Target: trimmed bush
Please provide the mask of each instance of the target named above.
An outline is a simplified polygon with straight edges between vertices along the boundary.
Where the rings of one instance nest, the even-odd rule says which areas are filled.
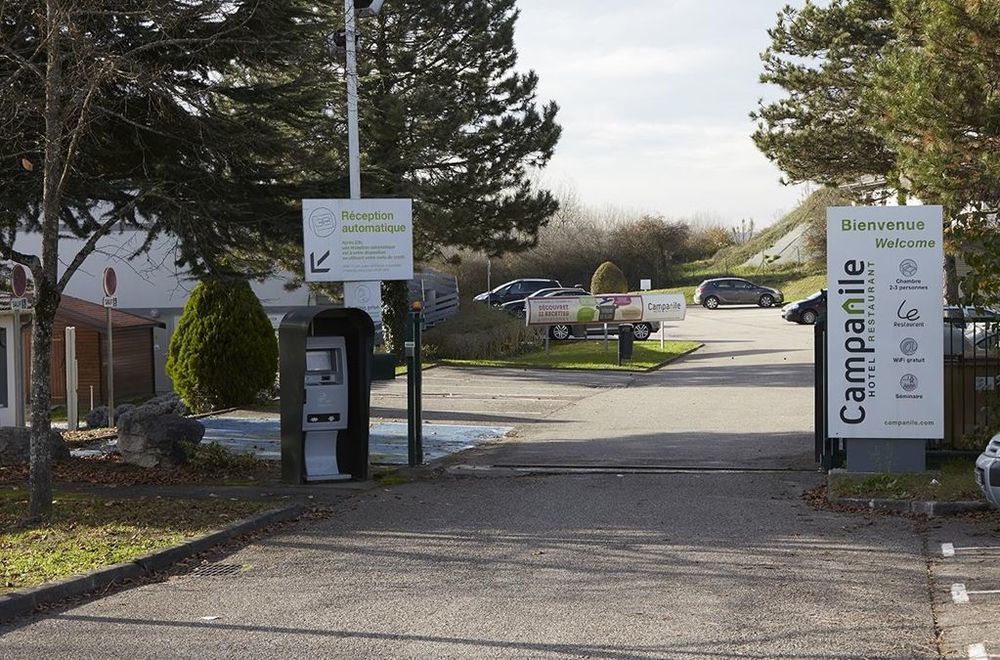
[[[256,403],[263,392],[273,385],[277,369],[278,349],[273,328],[260,303],[247,282],[206,281],[198,284],[189,299],[170,342],[166,369],[176,391],[191,410],[197,412]]]
[[[605,261],[597,269],[592,277],[590,290],[592,294],[626,293],[629,291],[628,283],[622,271],[613,263],[609,261]]]
[[[424,353],[427,359],[486,359],[507,357],[519,354],[538,345],[538,336],[534,329],[526,327],[523,320],[513,318],[505,312],[494,309],[487,305],[470,301],[463,301],[459,313],[441,324],[427,331],[423,336]]]

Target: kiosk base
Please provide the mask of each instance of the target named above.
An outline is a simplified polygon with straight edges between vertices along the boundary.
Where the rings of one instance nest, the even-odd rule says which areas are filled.
[[[338,430],[312,431],[305,433],[304,449],[305,459],[305,481],[335,481],[350,480],[353,475],[341,473],[338,467],[336,453]]]

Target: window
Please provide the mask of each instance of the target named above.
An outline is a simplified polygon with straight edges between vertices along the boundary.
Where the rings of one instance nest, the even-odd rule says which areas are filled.
[[[716,288],[725,289],[732,289],[732,282],[723,280],[715,283]]]

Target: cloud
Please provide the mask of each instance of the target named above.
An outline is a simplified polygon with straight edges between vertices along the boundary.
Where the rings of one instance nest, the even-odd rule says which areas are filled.
[[[579,51],[572,53],[562,52],[558,58],[551,58],[545,68],[546,75],[581,74],[591,77],[620,78],[637,78],[689,74],[708,68],[713,62],[722,59],[719,51],[706,48],[667,48],[643,46],[632,46],[610,50],[605,52]]]

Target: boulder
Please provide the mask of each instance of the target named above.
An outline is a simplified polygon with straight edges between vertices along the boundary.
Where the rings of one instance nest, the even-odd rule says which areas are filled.
[[[122,415],[117,424],[118,433],[117,450],[126,462],[149,468],[156,467],[172,468],[183,463],[187,460],[180,443],[199,444],[204,436],[205,426],[198,421],[186,418],[171,412],[163,412],[163,406],[155,404],[143,404]]]
[[[100,406],[93,409],[86,414],[84,421],[88,429],[93,429],[107,427],[108,425],[108,417],[107,406]]]
[[[0,466],[8,466],[28,463],[30,459],[30,429],[25,427],[0,427]],[[58,431],[52,430],[49,436],[49,444],[51,459],[55,462],[68,458],[70,454],[67,445]]]

